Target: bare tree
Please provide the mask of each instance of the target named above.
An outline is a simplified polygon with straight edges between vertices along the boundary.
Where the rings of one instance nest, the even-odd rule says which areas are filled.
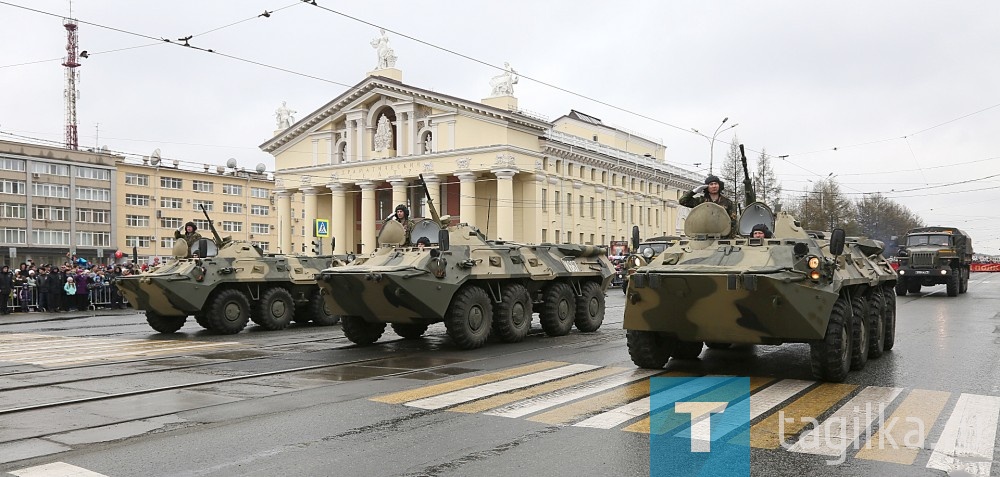
[[[856,201],[857,221],[859,228],[859,233],[873,239],[883,241],[886,245],[886,252],[890,254],[894,253],[896,248],[893,237],[903,237],[907,231],[913,228],[925,226],[923,221],[906,207],[877,193],[875,194],[867,195]]]
[[[838,228],[842,228],[850,235],[857,235],[859,231],[856,208],[854,204],[841,192],[839,184],[833,178],[815,182],[811,191],[805,193],[800,202],[793,207],[788,208],[806,230],[828,231]]]

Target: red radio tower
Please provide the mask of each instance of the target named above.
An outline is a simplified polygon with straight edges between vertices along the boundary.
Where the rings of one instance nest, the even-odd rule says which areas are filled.
[[[64,93],[66,110],[65,115],[66,122],[65,139],[66,147],[74,150],[78,149],[77,117],[76,111],[77,85],[78,74],[75,69],[80,66],[78,62],[78,39],[77,32],[78,26],[73,18],[64,19],[64,26],[67,32],[66,61],[62,64],[65,68],[65,89]]]

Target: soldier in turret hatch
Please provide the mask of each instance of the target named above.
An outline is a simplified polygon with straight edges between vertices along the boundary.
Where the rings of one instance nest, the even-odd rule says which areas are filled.
[[[729,238],[734,237],[737,229],[736,225],[737,213],[735,204],[728,198],[720,194],[724,189],[724,182],[713,174],[708,176],[705,180],[703,185],[699,186],[692,190],[685,193],[679,200],[680,205],[692,208],[706,202],[711,202],[719,205],[725,208],[727,213],[731,219],[731,228]]]
[[[403,245],[410,245],[410,233],[414,225],[413,221],[409,219],[409,208],[404,204],[398,204],[394,210],[394,214],[391,220],[396,220],[402,225],[405,231],[405,237]]]
[[[184,238],[189,247],[202,238],[201,234],[197,232],[197,227],[194,222],[186,222],[183,233],[179,230],[175,230],[174,237],[176,239]]]

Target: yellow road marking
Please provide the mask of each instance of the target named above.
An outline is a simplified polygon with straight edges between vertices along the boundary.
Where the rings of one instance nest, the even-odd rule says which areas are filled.
[[[424,398],[514,377],[551,369],[570,364],[563,362],[545,361],[529,365],[443,383],[384,395],[371,398],[372,401],[394,404],[399,404]]]
[[[917,433],[922,433],[920,437],[926,437],[949,399],[951,393],[947,392],[915,389],[911,391],[900,405],[885,421],[885,427],[874,434],[855,457],[863,459],[889,462],[906,465],[913,465],[921,447],[905,446],[905,442],[912,442]],[[891,425],[891,431],[883,435],[883,431]]]
[[[856,385],[845,384],[823,383],[782,409],[783,413],[774,413],[750,428],[750,443],[752,447],[770,449],[778,449],[788,436],[796,435],[810,423],[807,421],[803,422],[801,417],[817,419],[820,414],[834,405],[857,388]],[[779,420],[782,416],[786,419],[783,425],[783,434],[779,435]]]
[[[650,424],[651,422],[650,417],[647,417],[622,429],[626,431],[641,433],[650,433]],[[753,392],[759,388],[775,380],[774,378],[762,377],[750,377],[750,391]],[[669,429],[659,429],[658,433],[666,432]]]
[[[482,412],[521,400],[537,396],[544,393],[552,392],[575,385],[625,371],[625,368],[608,367],[591,371],[513,392],[506,393],[472,402],[452,408],[451,411],[467,413],[473,413]]]

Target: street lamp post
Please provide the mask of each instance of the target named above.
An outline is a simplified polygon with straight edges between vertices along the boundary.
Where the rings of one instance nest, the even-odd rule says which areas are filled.
[[[709,174],[713,174],[714,164],[714,145],[716,138],[721,131],[723,131],[722,126],[728,121],[728,117],[725,117],[721,122],[713,134],[711,138],[701,133],[696,128],[691,128],[691,130],[700,135],[701,135],[710,141],[710,163]],[[737,127],[739,123],[735,123],[724,129],[727,130]]]

